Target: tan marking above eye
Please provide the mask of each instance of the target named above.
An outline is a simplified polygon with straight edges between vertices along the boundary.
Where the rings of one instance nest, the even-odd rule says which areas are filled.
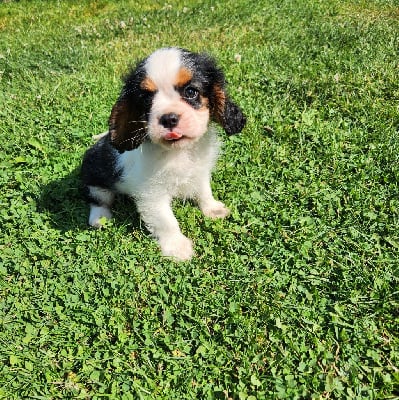
[[[140,85],[141,89],[146,90],[151,92],[155,92],[157,91],[157,87],[153,80],[149,77],[146,77],[141,83]]]
[[[193,76],[191,72],[186,68],[182,67],[177,74],[176,78],[175,83],[174,82],[175,87],[182,87],[189,83],[191,80]]]

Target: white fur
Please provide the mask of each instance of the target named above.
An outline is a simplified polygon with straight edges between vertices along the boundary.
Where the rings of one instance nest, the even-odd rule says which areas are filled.
[[[158,50],[150,55],[147,60],[145,66],[146,71],[148,75],[152,79],[159,89],[164,90],[169,90],[178,72],[182,65],[181,62],[181,54],[178,48],[164,48]]]
[[[89,224],[94,227],[101,228],[104,222],[104,219],[112,219],[112,214],[110,208],[114,199],[114,193],[108,190],[97,187],[92,186],[88,189],[90,190],[90,195],[94,198],[99,198],[102,200],[103,206],[91,205],[89,219]]]
[[[90,225],[96,228],[100,228],[102,227],[104,223],[104,219],[106,220],[112,218],[112,214],[109,208],[110,207],[102,206],[91,205],[90,211],[89,222]]]

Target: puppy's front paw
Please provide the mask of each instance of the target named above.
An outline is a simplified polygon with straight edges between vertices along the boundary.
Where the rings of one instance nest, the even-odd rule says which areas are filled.
[[[191,259],[194,254],[193,245],[191,240],[186,237],[182,234],[174,236],[165,239],[165,238],[159,240],[160,247],[163,255],[165,256],[172,257],[178,261],[186,261]]]
[[[211,203],[213,204],[207,204],[206,206],[202,207],[202,211],[205,216],[215,219],[220,218],[224,218],[230,214],[230,210],[221,202],[219,201],[215,201]]]

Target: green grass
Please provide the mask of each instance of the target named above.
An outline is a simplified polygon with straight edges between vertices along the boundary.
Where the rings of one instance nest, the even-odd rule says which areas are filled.
[[[0,399],[110,398],[115,399],[336,399],[399,399],[399,78],[399,6],[396,0],[192,1],[181,2],[43,1],[0,1]],[[208,221],[192,204],[176,202],[175,210],[184,233],[194,240],[197,257],[188,263],[176,263],[163,257],[141,224],[131,200],[119,199],[114,218],[103,231],[95,231],[87,228],[88,209],[79,196],[79,164],[93,134],[105,131],[110,110],[121,88],[120,77],[134,61],[167,44],[213,53],[226,72],[232,96],[245,109],[249,124],[241,135],[227,139],[213,181],[214,193],[233,210],[227,221]]]

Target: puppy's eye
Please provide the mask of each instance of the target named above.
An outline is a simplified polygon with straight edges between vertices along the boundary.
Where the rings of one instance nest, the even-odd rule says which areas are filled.
[[[199,94],[199,91],[195,88],[191,86],[188,86],[184,89],[183,94],[183,95],[186,99],[193,100],[197,98]]]

